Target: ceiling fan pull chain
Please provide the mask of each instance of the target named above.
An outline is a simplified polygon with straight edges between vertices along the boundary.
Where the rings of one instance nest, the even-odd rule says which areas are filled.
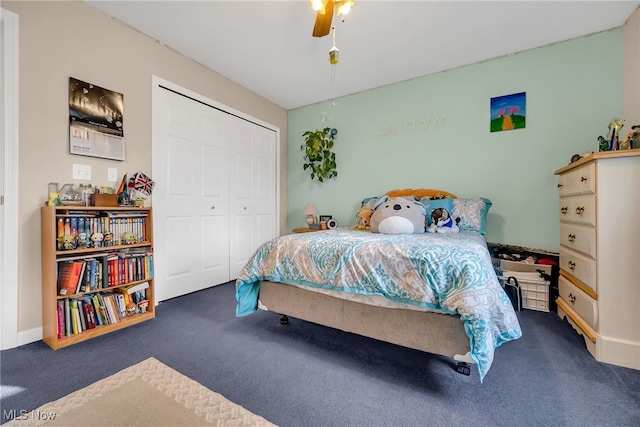
[[[339,61],[339,52],[340,52],[336,45],[335,39],[336,29],[335,31],[335,26],[332,27],[333,33],[333,45],[329,52],[329,62],[334,65],[338,63]]]
[[[336,33],[335,26],[332,27],[333,33],[333,45],[329,52],[329,61],[331,65],[331,81],[334,86],[336,85],[336,66],[339,61],[339,50],[336,45],[335,41],[335,37]]]

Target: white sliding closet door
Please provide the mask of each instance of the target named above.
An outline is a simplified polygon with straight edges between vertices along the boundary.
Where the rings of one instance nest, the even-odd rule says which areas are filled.
[[[277,132],[180,93],[154,85],[153,116],[153,165],[152,178],[157,182],[153,194],[155,273],[157,302],[234,280],[258,245],[277,235],[277,185],[276,180]]]
[[[230,225],[230,278],[235,279],[257,247],[264,242],[277,235],[276,226],[276,168],[275,164],[276,148],[276,137],[275,132],[239,119],[230,120],[229,128],[234,147],[230,152],[232,158],[230,170],[230,202],[231,206]]]
[[[153,192],[154,215],[155,270],[157,295],[159,301],[195,291],[228,281],[229,273],[228,253],[229,225],[229,199],[226,151],[223,135],[225,117],[219,112],[170,91],[159,91],[159,105],[164,106],[157,111],[154,109],[155,130],[159,133],[154,134],[154,154],[161,169],[154,168],[152,175],[157,187]]]

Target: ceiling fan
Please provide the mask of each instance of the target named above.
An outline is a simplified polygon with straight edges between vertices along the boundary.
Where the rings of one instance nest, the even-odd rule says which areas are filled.
[[[312,7],[317,13],[316,19],[312,33],[313,37],[323,37],[329,34],[331,29],[334,12],[337,12],[337,16],[345,16],[355,4],[355,0],[310,0]]]

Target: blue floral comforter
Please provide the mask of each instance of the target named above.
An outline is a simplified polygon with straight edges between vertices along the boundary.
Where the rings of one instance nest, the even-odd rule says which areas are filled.
[[[425,308],[444,313],[460,316],[470,340],[471,355],[477,364],[481,383],[492,363],[495,349],[505,342],[519,338],[522,334],[517,317],[508,297],[500,285],[494,271],[484,237],[476,233],[389,235],[346,229],[336,229],[322,232],[294,234],[275,238],[260,246],[241,272],[236,282],[236,316],[244,316],[256,312],[259,290],[259,281],[264,280],[369,295],[381,295],[391,300]]]

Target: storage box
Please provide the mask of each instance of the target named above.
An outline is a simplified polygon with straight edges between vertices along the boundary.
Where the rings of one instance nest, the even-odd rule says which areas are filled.
[[[504,260],[493,258],[494,265],[502,271],[525,272],[536,272],[541,269],[546,275],[552,275],[552,266],[544,264],[531,264],[527,263]]]
[[[550,281],[544,279],[539,272],[535,271],[524,272],[518,271],[502,270],[501,275],[499,278],[503,287],[505,286],[506,282],[509,277],[514,277],[519,285],[522,302],[522,308],[526,309],[549,312],[549,293]],[[530,266],[547,267],[551,267],[532,264]]]
[[[118,196],[115,194],[103,194],[95,193],[90,195],[90,200],[91,206],[108,207],[118,207]]]

